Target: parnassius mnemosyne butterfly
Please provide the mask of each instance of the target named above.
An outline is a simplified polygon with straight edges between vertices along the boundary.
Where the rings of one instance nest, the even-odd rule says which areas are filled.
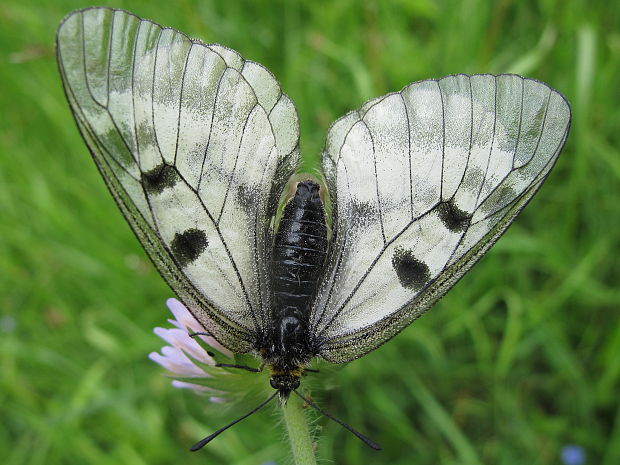
[[[331,124],[320,163],[331,205],[330,235],[317,182],[301,181],[276,222],[280,194],[299,163],[299,133],[296,109],[269,70],[220,45],[204,43],[121,10],[90,8],[71,13],[62,23],[57,33],[57,59],[66,95],[80,131],[118,206],[162,276],[206,331],[233,352],[255,354],[271,372],[271,385],[284,400],[299,387],[300,377],[314,356],[338,364],[361,357],[393,337],[441,298],[499,238],[546,179],[568,136],[571,109],[563,96],[543,83],[515,75],[458,75],[412,83],[401,90],[372,100]]]

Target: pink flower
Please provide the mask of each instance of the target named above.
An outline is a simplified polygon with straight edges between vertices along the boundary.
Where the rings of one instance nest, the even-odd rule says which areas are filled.
[[[172,298],[167,300],[167,305],[175,318],[167,320],[176,328],[164,328],[158,327],[154,329],[154,333],[165,341],[168,345],[162,346],[161,353],[153,352],[149,354],[149,358],[169,371],[173,377],[182,378],[211,378],[212,376],[203,369],[200,364],[215,366],[215,361],[195,339],[199,338],[208,346],[229,357],[233,356],[231,352],[223,347],[211,337],[202,335],[191,337],[190,334],[204,332],[204,329],[183,304],[176,299]],[[179,388],[188,388],[198,392],[215,392],[214,390],[202,385],[180,380],[172,380],[172,386]]]

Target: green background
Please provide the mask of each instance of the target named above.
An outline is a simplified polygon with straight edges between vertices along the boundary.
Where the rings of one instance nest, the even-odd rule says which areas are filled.
[[[412,81],[454,73],[513,72],[544,81],[562,92],[572,104],[573,124],[566,148],[545,186],[507,233],[480,263],[428,314],[383,347],[337,371],[325,366],[309,385],[319,405],[369,435],[384,447],[384,452],[370,452],[356,438],[325,418],[319,418],[318,456],[338,464],[558,464],[563,446],[576,443],[586,451],[588,464],[620,464],[620,258],[620,3],[570,0],[520,1],[306,1],[186,1],[170,2],[104,1],[206,41],[224,44],[271,69],[299,110],[306,167],[316,162],[329,123],[371,97],[397,90]],[[65,102],[55,64],[53,43],[56,25],[69,10],[91,5],[78,1],[5,0],[0,6],[0,455],[2,464],[237,464],[288,463],[286,444],[275,406],[228,431],[198,454],[186,452],[192,443],[256,404],[240,400],[234,408],[209,404],[207,398],[175,389],[146,355],[163,345],[151,330],[169,317],[164,302],[172,294],[152,267],[115,206],[85,148]]]

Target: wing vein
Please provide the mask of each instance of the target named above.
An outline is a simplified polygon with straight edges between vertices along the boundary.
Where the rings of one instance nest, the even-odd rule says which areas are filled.
[[[151,93],[151,126],[152,128],[154,141],[157,149],[162,160],[165,161],[165,159],[159,143],[159,140],[157,132],[157,128],[155,124],[155,87],[157,72],[157,64],[159,56],[160,50],[160,43],[163,31],[160,28],[158,36],[157,43],[155,49],[155,56],[154,60],[152,76]]]
[[[485,171],[482,182],[479,183],[478,192],[476,197],[476,201],[474,207],[474,211],[477,210],[480,204],[480,197],[482,193],[483,188],[486,182],[489,171],[490,162],[493,151],[493,146],[495,142],[496,131],[497,115],[496,111],[497,109],[497,79],[494,75],[494,99],[493,122],[493,131],[489,151],[486,162],[486,166]]]
[[[444,177],[445,169],[444,171],[445,161],[445,143],[446,139],[445,132],[445,109],[443,95],[438,79],[434,82],[436,82],[440,98],[441,103],[442,117],[442,144],[441,167],[441,176],[439,190],[439,199],[443,201],[443,191]]]
[[[250,119],[250,116],[256,107],[257,108],[259,106],[258,101],[248,113],[248,116],[245,121],[243,126],[241,139],[240,138],[236,152],[235,159],[232,171],[229,176],[228,185],[225,192],[224,197],[220,211],[218,215],[217,224],[219,224],[224,210],[227,202],[229,193],[235,177],[238,162],[242,145],[243,145],[244,137],[246,137],[246,129]]]
[[[110,85],[110,66],[112,54],[112,41],[114,33],[114,25],[115,23],[113,14],[110,30],[108,42],[107,60],[106,73],[106,94],[107,96],[105,108],[107,109],[109,105]]]
[[[183,70],[181,77],[180,89],[179,98],[179,108],[177,120],[177,126],[175,146],[175,150],[173,162],[176,167],[179,144],[180,135],[181,131],[181,117],[183,109],[183,102],[185,87],[185,80],[187,72],[187,68],[189,60],[194,43],[190,41],[190,45],[185,58]]]
[[[547,101],[545,107],[545,111],[540,131],[538,137],[535,149],[533,154],[528,161],[528,162],[523,165],[525,166],[529,165],[534,158],[535,158],[539,148],[543,133],[544,133],[547,116],[550,100],[551,96],[551,92],[550,90],[547,97]]]
[[[372,133],[365,120],[365,114],[360,121],[363,124],[367,131],[371,142],[373,162],[374,175],[375,193],[377,201],[377,206],[379,218],[381,233],[384,245],[385,245],[386,241],[383,218],[381,200],[380,196],[379,187],[377,168],[376,152],[374,140]]]
[[[463,185],[464,179],[469,167],[469,162],[470,162],[473,143],[474,120],[473,109],[474,105],[473,98],[473,92],[471,82],[471,76],[467,80],[468,84],[469,92],[470,118],[469,144],[468,146],[465,165],[461,173],[460,179],[456,185],[451,200],[455,197]]]
[[[81,34],[82,36],[81,40],[82,44],[82,58],[84,79],[88,92],[90,96],[94,103],[103,108],[106,107],[100,102],[99,102],[92,91],[89,80],[89,77],[87,69],[86,48],[85,34],[84,23],[84,16],[83,13],[80,17]]]
[[[260,318],[264,329],[267,323],[265,320],[265,310],[267,302],[263,302],[263,295],[262,288],[264,277],[262,276],[260,266],[255,266],[254,268],[258,284],[257,287],[259,304],[261,305]],[[259,257],[259,229],[258,227],[260,220],[259,216],[261,212],[257,210],[256,214],[254,216],[254,255],[255,263],[257,264],[261,263],[261,257]],[[269,163],[269,161],[274,153],[278,153],[277,148],[271,152],[267,161],[261,177],[261,185],[263,185]],[[264,228],[265,235],[269,234],[268,227]],[[262,253],[266,255],[267,251],[263,248]],[[268,243],[265,239],[263,246]],[[265,218],[264,223],[268,222]]]
[[[141,147],[138,135],[138,128],[136,116],[136,97],[135,93],[136,81],[135,77],[136,69],[136,62],[138,38],[142,29],[144,23],[140,21],[136,33],[136,39],[134,40],[132,53],[131,57],[132,61],[131,66],[131,89],[132,107],[134,131],[134,135],[136,146],[135,162],[139,169],[141,165]]]
[[[226,65],[225,69],[223,71],[220,76],[215,90],[213,108],[211,116],[211,120],[209,124],[210,129],[206,145],[204,150],[202,164],[196,190],[199,191],[200,189],[204,173],[204,167],[206,162],[211,140],[214,119],[217,108],[219,93],[224,76],[226,72],[229,67],[220,55],[220,59],[222,59]]]
[[[397,94],[400,98],[402,102],[404,109],[404,113],[406,118],[407,136],[407,140],[408,144],[407,149],[408,162],[409,188],[409,196],[410,200],[409,203],[410,217],[412,220],[414,216],[413,205],[413,181],[411,157],[411,124],[408,107],[402,94],[402,92],[398,92]]]
[[[330,303],[333,295],[333,291],[336,283],[335,277],[339,275],[340,270],[342,263],[342,258],[347,247],[347,235],[342,233],[340,225],[338,224],[335,229],[336,236],[334,242],[339,250],[335,268],[330,274],[332,275],[333,279],[327,281],[329,286],[326,302],[318,319],[314,327],[318,328],[323,320],[323,318]],[[338,163],[342,162],[343,167],[347,181],[347,190],[350,198],[350,189],[348,181],[348,170],[344,161],[339,157]],[[342,244],[337,243],[342,240]],[[331,163],[334,163],[333,158]],[[341,146],[340,151],[343,150]]]
[[[525,84],[525,80],[521,78],[521,101],[520,108],[519,121],[516,141],[514,149],[513,160],[512,167],[514,168],[516,158],[518,150],[521,137],[522,125],[523,118],[524,96]]]

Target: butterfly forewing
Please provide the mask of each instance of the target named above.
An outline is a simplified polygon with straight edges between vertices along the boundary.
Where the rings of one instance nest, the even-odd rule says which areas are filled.
[[[266,68],[242,58],[236,52],[217,45],[206,45],[190,39],[178,32],[138,18],[126,12],[104,8],[92,8],[72,13],[59,28],[57,39],[58,62],[70,107],[101,173],[134,232],[166,280],[202,324],[225,345],[237,352],[250,351],[257,335],[263,333],[270,320],[269,258],[271,239],[270,226],[280,192],[298,162],[298,128],[295,107]]]
[[[555,161],[567,137],[571,112],[563,97],[543,83],[513,75],[457,75],[411,84],[398,93],[373,100],[334,123],[328,134],[322,163],[334,210],[333,227],[334,237],[325,276],[312,311],[311,332],[322,356],[330,361],[343,362],[359,357],[392,337],[442,297],[498,238],[541,185]]]

